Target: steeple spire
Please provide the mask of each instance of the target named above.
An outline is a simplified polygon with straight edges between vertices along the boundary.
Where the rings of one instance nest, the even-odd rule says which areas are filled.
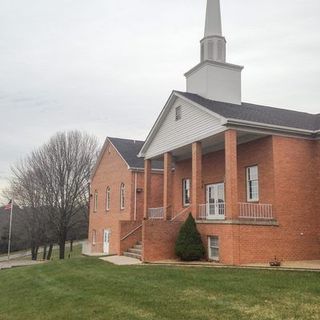
[[[205,28],[205,32],[204,37],[215,36],[222,36],[222,29],[221,16],[220,1],[218,0],[208,0],[207,3],[206,17]]]
[[[222,34],[222,30],[220,0],[207,0],[206,16],[204,37],[201,41],[201,62],[185,74],[187,82],[187,92],[197,94],[207,99],[241,105],[241,74],[243,67],[238,65],[231,64],[226,62],[226,41]]]
[[[201,62],[208,60],[225,63],[226,61],[226,41],[222,34],[221,12],[220,5],[220,0],[207,0],[206,20],[205,25],[205,32],[204,37],[201,41]]]

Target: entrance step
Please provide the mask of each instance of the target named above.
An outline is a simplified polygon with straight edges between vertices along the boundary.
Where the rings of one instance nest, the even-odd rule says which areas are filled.
[[[138,241],[136,245],[131,248],[127,251],[123,253],[124,256],[141,260],[142,258],[142,242]]]
[[[141,255],[142,253],[142,249],[133,248],[129,248],[131,249],[128,249],[128,252],[137,254]]]
[[[134,258],[140,260],[141,260],[141,255],[139,254],[132,253],[128,252],[124,252],[124,253],[123,255],[127,257]]]

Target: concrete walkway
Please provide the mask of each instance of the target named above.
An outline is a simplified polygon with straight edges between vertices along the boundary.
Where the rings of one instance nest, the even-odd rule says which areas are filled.
[[[310,260],[308,261],[288,261],[282,262],[280,269],[284,268],[285,269],[294,269],[313,270],[319,270],[320,272],[320,260]],[[271,267],[267,264],[249,264],[248,267]]]
[[[164,261],[159,261],[151,263],[145,265],[161,265],[170,266],[187,267],[191,267],[226,268],[233,268],[238,269],[236,268],[247,269],[279,270],[296,271],[311,271],[320,272],[320,260],[308,261],[300,261],[282,262],[281,267],[272,267],[268,264],[251,264],[238,266],[234,266],[226,265],[218,263],[202,261],[194,262],[185,262],[178,260],[162,260]]]
[[[115,265],[121,265],[119,266],[128,265],[138,265],[143,263],[140,260],[128,257],[122,256],[110,256],[108,257],[99,258],[102,260],[111,263]]]
[[[45,263],[44,261],[40,261],[22,260],[16,260],[18,261],[14,261],[0,262],[0,270],[9,269],[18,267],[22,267],[35,265]]]

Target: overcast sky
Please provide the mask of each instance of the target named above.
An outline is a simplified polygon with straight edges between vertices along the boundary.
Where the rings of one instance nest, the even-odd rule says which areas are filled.
[[[173,89],[185,90],[185,81],[183,74],[199,62],[199,41],[203,35],[206,0],[4,0],[0,1],[0,189],[5,185],[10,166],[33,149],[47,140],[51,135],[60,130],[81,129],[98,136],[101,142],[107,136],[144,139]],[[223,32],[228,42],[227,55],[228,62],[244,65],[243,80],[243,101],[288,108],[313,113],[320,113],[320,0],[221,0],[223,20]]]

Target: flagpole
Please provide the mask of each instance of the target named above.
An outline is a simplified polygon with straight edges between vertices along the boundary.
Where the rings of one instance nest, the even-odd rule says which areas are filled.
[[[14,198],[12,198],[10,214],[9,231],[8,248],[8,260],[10,260],[11,246],[12,229],[12,222],[13,212]]]

